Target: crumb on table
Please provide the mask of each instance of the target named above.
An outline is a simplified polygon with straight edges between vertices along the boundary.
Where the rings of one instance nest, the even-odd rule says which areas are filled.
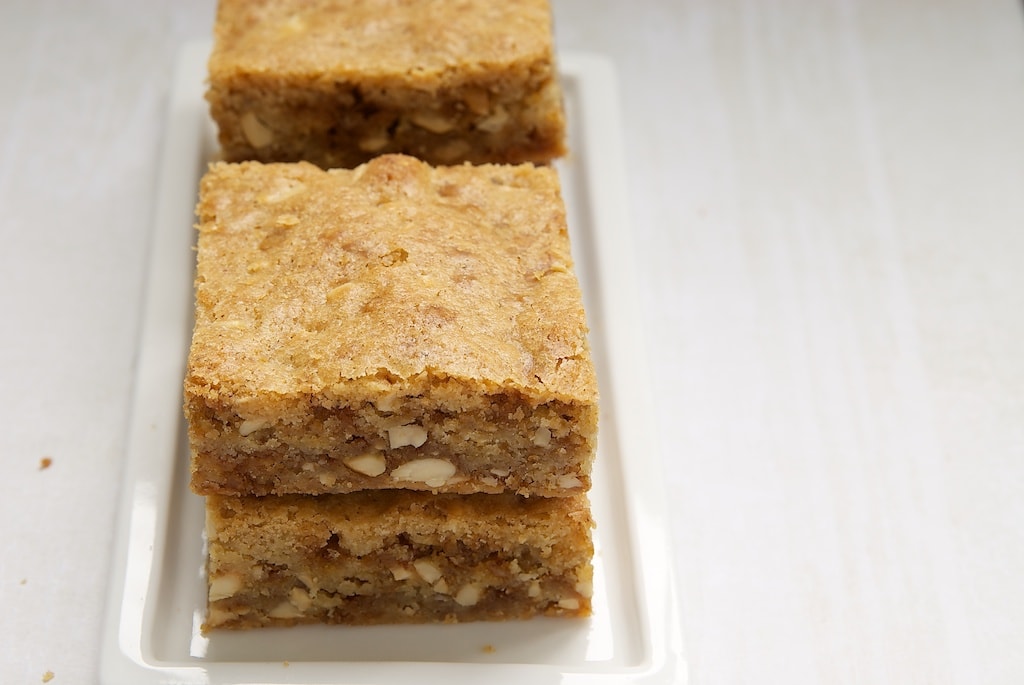
[[[43,457],[40,461],[39,469],[42,470],[48,469],[52,465],[53,461],[51,457]]]

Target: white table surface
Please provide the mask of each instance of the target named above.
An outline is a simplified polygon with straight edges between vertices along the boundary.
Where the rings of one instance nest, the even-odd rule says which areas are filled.
[[[638,289],[671,511],[686,648],[693,683],[1022,683],[1024,670],[1024,11],[1016,0],[554,0],[559,48],[605,53],[619,72]],[[0,683],[35,683],[52,670],[55,683],[94,683],[112,540],[168,80],[180,44],[209,35],[214,2],[16,2],[0,8],[0,465]]]

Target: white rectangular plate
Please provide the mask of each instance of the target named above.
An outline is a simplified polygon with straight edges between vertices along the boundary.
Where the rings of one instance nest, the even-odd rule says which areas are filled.
[[[205,599],[202,500],[188,489],[188,454],[182,410],[182,378],[192,328],[193,214],[200,176],[217,149],[203,96],[208,43],[189,45],[182,51],[172,90],[160,173],[128,447],[105,629],[102,636],[101,679],[106,685],[270,683],[567,683],[684,682],[685,666],[670,560],[665,504],[641,361],[642,347],[631,309],[635,305],[614,75],[609,63],[598,57],[565,53],[561,59],[573,154],[559,164],[578,274],[583,288],[602,397],[600,440],[592,493],[596,532],[594,617],[585,620],[539,619],[518,622],[415,626],[308,626],[200,635]]]

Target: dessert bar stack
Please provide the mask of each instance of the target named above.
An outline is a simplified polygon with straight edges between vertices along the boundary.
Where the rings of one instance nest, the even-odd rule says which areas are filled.
[[[556,171],[520,160],[546,161],[562,150],[562,113],[551,56],[549,14],[545,3],[438,2],[406,3],[379,0],[312,2],[221,2],[208,96],[228,161],[212,164],[200,187],[195,325],[185,384],[193,490],[206,497],[209,598],[206,628],[241,628],[309,622],[366,623],[496,620],[544,615],[584,616],[590,612],[593,550],[588,492],[597,436],[597,386]],[[379,123],[386,120],[384,145],[366,145]],[[521,65],[538,54],[547,56],[545,67]],[[447,122],[426,127],[424,111]]]

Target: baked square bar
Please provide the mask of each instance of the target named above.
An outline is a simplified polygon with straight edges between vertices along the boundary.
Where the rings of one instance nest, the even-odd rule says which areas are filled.
[[[207,497],[209,608],[205,628],[242,628],[315,622],[356,624],[444,622],[517,619],[540,615],[583,617],[590,614],[592,587],[592,522],[586,495],[561,498],[521,498],[514,495],[439,495],[394,490],[323,496],[247,497]]]
[[[400,488],[462,493],[511,491],[526,495],[561,496],[589,489],[598,418],[597,391],[580,291],[574,272],[558,179],[554,169],[530,165],[433,167],[408,156],[382,156],[355,170],[322,170],[310,164],[215,163],[201,182],[195,327],[184,387],[196,493],[245,495],[338,493],[377,488]]]
[[[552,42],[551,15],[548,0],[439,0],[431,2],[380,0],[221,0],[215,23],[215,46],[209,62],[208,99],[226,161],[310,161],[324,167],[353,167],[377,155],[398,152],[414,155],[438,165],[464,161],[504,163],[546,162],[564,154],[565,119]]]

